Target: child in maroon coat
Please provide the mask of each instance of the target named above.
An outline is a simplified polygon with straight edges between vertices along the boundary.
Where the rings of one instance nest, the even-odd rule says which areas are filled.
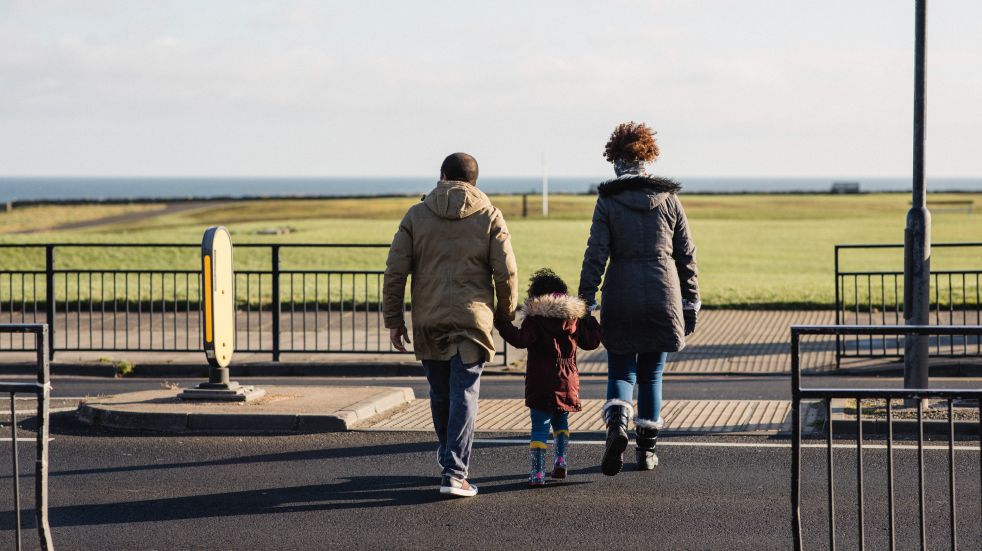
[[[531,424],[530,454],[531,468],[529,483],[532,487],[544,485],[545,454],[551,423],[555,446],[554,479],[565,479],[567,471],[567,446],[570,438],[568,413],[581,411],[576,355],[577,347],[587,350],[597,349],[601,341],[600,325],[587,308],[583,300],[569,296],[566,284],[552,270],[542,269],[532,275],[524,310],[525,317],[520,329],[506,321],[498,320],[495,325],[505,341],[516,348],[528,348],[525,393],[525,404],[530,408]]]

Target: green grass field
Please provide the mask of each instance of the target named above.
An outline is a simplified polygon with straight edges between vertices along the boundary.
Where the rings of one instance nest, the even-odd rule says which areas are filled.
[[[838,243],[901,243],[909,195],[878,194],[849,196],[813,195],[682,195],[697,244],[703,302],[708,307],[828,307],[834,302],[833,246]],[[236,243],[388,243],[403,212],[419,198],[398,198],[317,200],[272,200],[210,204],[190,210],[166,214],[163,205],[35,207],[0,214],[0,243],[89,242],[160,242],[198,243],[204,227],[218,223],[229,227]],[[550,203],[551,217],[521,217],[521,197],[505,196],[491,198],[506,214],[523,279],[534,270],[546,266],[556,269],[575,289],[595,198],[586,196],[552,196]],[[198,260],[194,250],[149,251],[137,249],[65,249],[58,252],[59,268],[197,268]],[[382,269],[385,250],[341,250],[317,252],[301,249],[284,249],[283,268]],[[933,242],[982,241],[982,215],[934,209]],[[901,269],[900,249],[870,255],[846,251],[842,266],[847,269]],[[979,269],[982,261],[976,250],[935,250],[933,269]],[[23,269],[43,266],[42,251],[6,249],[0,262],[0,269]],[[238,249],[235,263],[239,269],[267,267],[269,253]],[[981,205],[982,194],[938,195],[931,200],[972,200]],[[260,230],[288,227],[293,233],[279,236],[259,235]],[[133,213],[133,219],[103,225],[99,219]],[[58,230],[60,225],[87,221],[91,225],[71,230]],[[539,213],[539,199],[530,197],[529,211]]]

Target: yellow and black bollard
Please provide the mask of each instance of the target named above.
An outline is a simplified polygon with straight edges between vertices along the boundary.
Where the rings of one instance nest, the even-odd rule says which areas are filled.
[[[209,380],[181,393],[180,398],[186,400],[235,401],[249,401],[263,396],[265,391],[249,386],[244,386],[229,380],[229,368],[235,347],[235,313],[234,274],[231,237],[227,229],[221,226],[212,226],[205,231],[202,242],[202,277],[201,282],[204,318],[202,325],[204,348],[209,366]]]

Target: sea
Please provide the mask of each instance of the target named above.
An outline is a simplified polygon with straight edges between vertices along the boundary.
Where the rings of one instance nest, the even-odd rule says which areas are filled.
[[[127,200],[208,198],[223,197],[342,196],[409,195],[425,193],[433,187],[436,179],[423,177],[306,177],[300,178],[244,177],[0,177],[0,202],[34,200]],[[857,182],[862,192],[905,192],[911,189],[911,178],[760,178],[693,177],[676,179],[683,185],[683,193],[785,193],[828,192],[834,182]],[[487,177],[479,180],[478,187],[490,194],[542,193],[542,177]],[[982,192],[982,177],[976,178],[929,178],[928,192]],[[550,193],[587,193],[605,177],[551,177],[548,184]]]

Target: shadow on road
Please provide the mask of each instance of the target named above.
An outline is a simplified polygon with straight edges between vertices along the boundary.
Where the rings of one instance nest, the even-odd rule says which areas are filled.
[[[102,474],[116,474],[128,472],[151,471],[166,469],[180,469],[200,467],[228,466],[248,464],[265,464],[281,462],[297,462],[335,460],[363,457],[373,457],[379,454],[378,446],[358,446],[356,447],[326,448],[247,456],[198,461],[127,465],[71,470],[54,470],[50,472],[50,477]],[[436,452],[436,442],[419,442],[417,443],[403,443],[389,446],[385,452],[387,457],[405,454]]]
[[[327,484],[272,488],[112,503],[59,506],[50,508],[52,527],[58,527],[169,521],[205,518],[319,511],[413,506],[443,501],[452,506],[465,505],[469,501],[445,497],[437,492],[439,477],[403,476],[359,476],[340,480]],[[527,483],[518,474],[475,479],[475,483],[487,485],[481,489],[481,494],[498,494],[507,492],[528,491]],[[9,525],[14,522],[12,512],[0,513],[0,525]],[[539,491],[590,483],[584,481],[550,485]],[[494,483],[512,481],[504,484]]]

